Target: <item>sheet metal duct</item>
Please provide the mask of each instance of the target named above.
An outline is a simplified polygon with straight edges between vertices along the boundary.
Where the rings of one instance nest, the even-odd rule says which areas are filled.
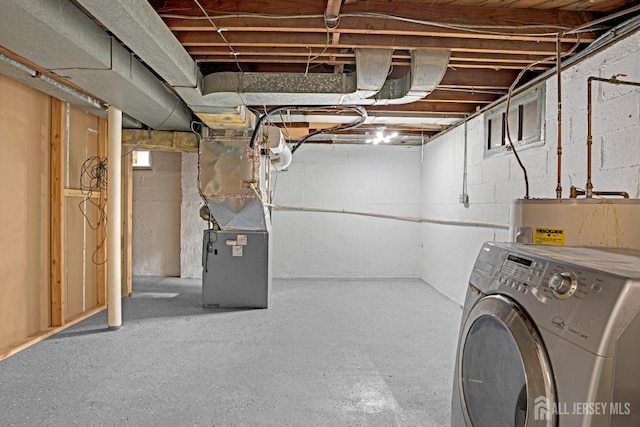
[[[378,105],[410,103],[425,97],[435,89],[446,73],[451,51],[415,50],[411,52],[411,70],[406,76],[396,79],[387,79],[388,67],[391,62],[392,50],[376,49],[356,49],[356,74],[262,73],[220,72],[204,76],[203,97],[220,106],[254,105]]]
[[[246,141],[221,141],[216,138],[205,138],[200,142],[199,163],[199,185],[200,193],[206,201],[210,212],[222,230],[267,230],[267,220],[262,202],[258,197],[260,189],[260,146],[250,149]]]
[[[250,129],[255,126],[256,116],[243,105],[237,104],[230,106],[219,105],[214,99],[205,99],[201,93],[202,76],[195,62],[146,0],[115,0],[107,2],[103,0],[76,0],[82,7],[130,48],[138,56],[165,80],[199,117],[203,121],[213,129]]]
[[[413,50],[411,53],[411,63],[410,72],[402,78],[396,79],[388,79],[382,89],[374,96],[375,100],[374,105],[401,104],[410,103],[426,97],[435,89],[442,79],[447,69],[450,57],[450,51]]]
[[[207,125],[214,129],[254,128],[256,117],[245,106],[266,105],[375,105],[408,103],[427,96],[441,80],[446,70],[450,54],[448,51],[412,51],[411,70],[407,77],[386,80],[391,61],[392,49],[356,49],[356,72],[351,74],[257,73],[221,72],[202,77],[196,64],[146,0],[115,0],[108,2],[101,0],[75,0],[121,40],[173,87],[180,96]]]
[[[181,87],[196,88],[201,77],[197,64],[191,57],[167,27],[151,5],[147,0],[74,0],[81,6],[120,39],[137,55],[173,87]],[[165,54],[158,56],[158,51]]]
[[[67,0],[48,1],[28,0],[5,0],[2,5],[0,17],[0,38],[3,46],[28,60],[73,82],[95,96],[125,112],[136,119],[155,129],[190,130],[191,113],[182,100],[168,89],[152,72],[147,69],[128,51],[118,43],[90,18]]]

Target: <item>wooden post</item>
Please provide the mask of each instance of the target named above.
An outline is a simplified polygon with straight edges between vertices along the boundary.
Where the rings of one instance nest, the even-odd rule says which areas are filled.
[[[122,230],[122,296],[132,296],[132,206],[133,184],[133,156],[129,154],[122,158],[123,173]]]
[[[50,215],[51,227],[50,231],[51,273],[51,326],[61,326],[65,323],[66,315],[64,266],[65,240],[64,184],[65,162],[66,118],[66,102],[51,97],[51,148],[50,171]]]

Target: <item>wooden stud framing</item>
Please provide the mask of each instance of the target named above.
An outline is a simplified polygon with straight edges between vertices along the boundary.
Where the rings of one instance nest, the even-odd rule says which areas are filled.
[[[9,357],[57,333],[58,333],[67,328],[98,313],[106,308],[104,305],[99,307],[96,307],[67,320],[64,325],[56,327],[51,327],[40,332],[10,346],[0,349],[0,361]]]
[[[64,189],[65,151],[66,129],[65,123],[66,113],[66,103],[55,98],[51,98],[51,151],[50,172],[51,176],[50,183],[51,234],[50,238],[51,264],[51,326],[55,327],[64,325],[66,315],[64,267],[65,259],[65,237]]]
[[[97,232],[97,237],[98,247],[97,258],[100,262],[97,267],[97,303],[100,308],[106,306],[107,298],[107,291],[106,287],[107,279],[107,272],[105,263],[107,254],[106,237],[106,224],[104,218],[101,218]],[[107,133],[107,121],[103,119],[99,119],[98,126],[98,156],[102,158],[106,156]],[[99,196],[99,202],[101,206],[106,206],[106,191],[100,191]]]
[[[133,156],[129,154],[123,157],[122,162],[123,180],[122,199],[122,279],[121,284],[123,296],[132,296],[132,220],[133,186]]]

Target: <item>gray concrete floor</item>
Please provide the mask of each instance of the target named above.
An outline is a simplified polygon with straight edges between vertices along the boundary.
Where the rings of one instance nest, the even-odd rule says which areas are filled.
[[[0,425],[53,426],[109,426],[449,426],[454,353],[462,308],[420,280],[274,280],[271,309],[237,311],[201,308],[199,280],[139,277],[134,279],[134,296],[123,299],[123,329],[107,332],[105,311],[0,363]]]

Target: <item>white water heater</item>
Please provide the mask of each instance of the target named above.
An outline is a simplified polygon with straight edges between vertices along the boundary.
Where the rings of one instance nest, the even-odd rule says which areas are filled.
[[[571,198],[569,199],[519,199],[512,202],[510,214],[510,239],[514,242],[554,245],[604,247],[640,249],[640,199],[621,199]]]

